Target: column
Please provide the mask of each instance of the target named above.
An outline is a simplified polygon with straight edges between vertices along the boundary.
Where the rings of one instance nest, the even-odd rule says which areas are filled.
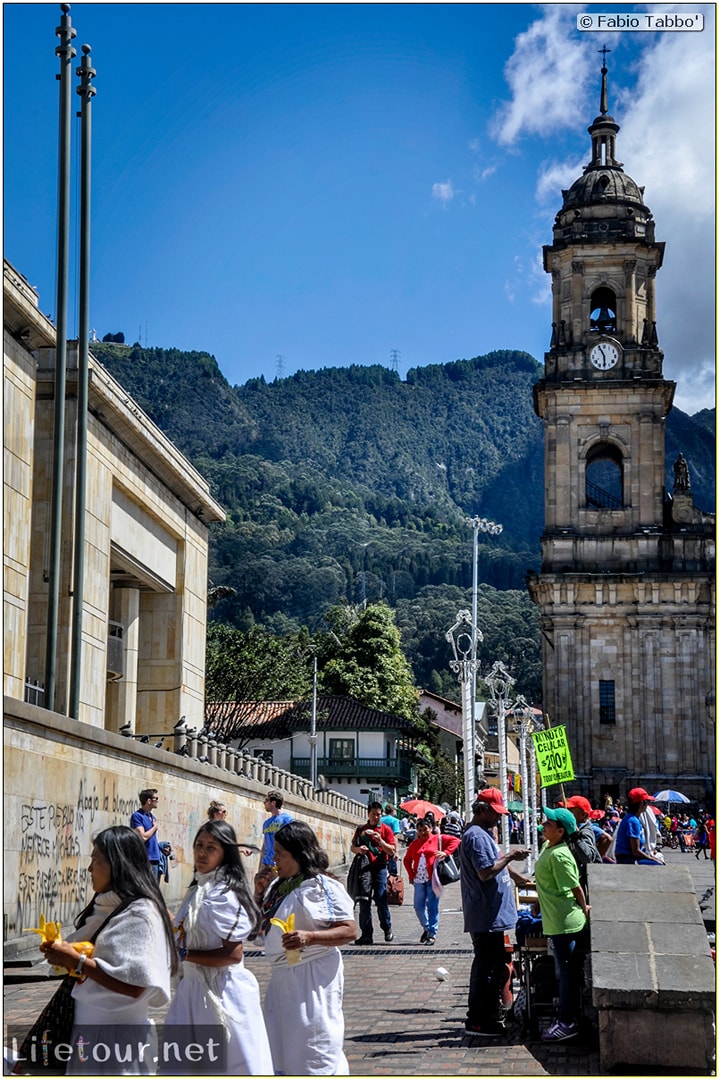
[[[116,730],[125,725],[130,724],[129,732],[135,732],[137,705],[139,643],[139,588],[115,588],[112,594],[112,608],[115,620],[124,626],[125,675],[115,684],[116,702],[115,715],[110,726]]]

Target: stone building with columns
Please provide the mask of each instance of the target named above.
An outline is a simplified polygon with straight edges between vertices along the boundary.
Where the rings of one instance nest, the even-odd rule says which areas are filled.
[[[543,421],[545,452],[545,521],[540,572],[528,575],[529,592],[541,611],[544,709],[553,724],[567,727],[579,789],[596,799],[606,792],[624,797],[629,787],[675,788],[698,800],[714,799],[715,611],[715,518],[694,506],[687,463],[677,459],[673,492],[666,483],[665,422],[672,406],[676,383],[665,379],[658,333],[663,311],[656,311],[655,279],[666,255],[641,189],[616,159],[617,124],[608,112],[607,69],[603,65],[600,112],[589,128],[592,160],[566,192],[553,227],[553,242],[544,248],[544,268],[552,277],[552,334],[543,377],[534,387],[535,409]]]
[[[169,732],[182,716],[199,729],[203,725],[208,523],[224,520],[224,511],[210,495],[208,484],[106,370],[90,356],[80,698],[78,720],[109,731]],[[37,294],[18,271],[4,262],[4,622],[5,626],[4,695],[67,714],[73,586],[75,435],[77,420],[77,347],[69,342],[68,354],[58,648],[59,663],[55,702],[43,701],[48,604],[48,539],[52,475],[55,327],[39,310]]]

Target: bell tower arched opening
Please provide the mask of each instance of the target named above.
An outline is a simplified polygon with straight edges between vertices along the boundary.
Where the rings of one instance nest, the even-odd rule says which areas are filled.
[[[623,490],[623,456],[619,448],[609,442],[604,442],[592,448],[587,455],[585,469],[585,500],[587,509],[622,509],[624,505]]]
[[[601,286],[592,293],[590,304],[590,330],[595,332],[612,333],[617,333],[617,300],[614,292],[606,286]]]

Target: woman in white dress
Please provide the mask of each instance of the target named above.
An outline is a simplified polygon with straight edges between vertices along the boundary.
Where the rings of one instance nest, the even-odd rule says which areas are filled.
[[[148,1008],[164,1006],[170,999],[170,975],[178,966],[170,921],[160,890],[149,864],[144,843],[133,829],[114,825],[95,836],[89,871],[95,896],[76,920],[76,929],[61,942],[40,946],[48,962],[78,974],[78,983],[73,989],[74,1008],[73,1055],[67,1066],[67,1075],[151,1075],[157,1071],[158,1049],[154,1022],[148,1018]],[[81,958],[70,942],[90,940],[97,933],[92,957]]]
[[[257,979],[244,967],[242,942],[258,927],[259,913],[253,900],[239,855],[237,839],[233,828],[221,819],[205,823],[196,835],[193,846],[195,877],[175,918],[175,929],[182,961],[182,978],[165,1020],[166,1039],[169,1028],[173,1040],[184,1039],[186,1043],[207,1044],[207,1027],[214,1026],[223,1042],[224,1063],[215,1071],[231,1075],[273,1075],[272,1059],[264,1022]],[[198,1071],[183,1061],[163,1066],[169,1074]],[[195,1038],[194,1031],[198,1026],[206,1029]]]
[[[342,1009],[343,987],[343,964],[339,947],[354,940],[358,931],[353,916],[353,902],[342,884],[326,872],[329,864],[327,854],[321,850],[313,830],[303,822],[291,821],[282,826],[275,835],[275,858],[279,876],[268,889],[263,902],[263,924],[266,954],[272,965],[271,978],[264,1001],[265,1018],[276,1075],[348,1075],[349,1067],[343,1051],[344,1021]],[[294,929],[286,933],[269,920],[274,919],[287,923],[289,915],[294,915]]]

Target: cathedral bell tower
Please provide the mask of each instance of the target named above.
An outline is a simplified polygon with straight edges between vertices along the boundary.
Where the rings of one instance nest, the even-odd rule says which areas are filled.
[[[545,518],[541,573],[528,576],[530,595],[541,609],[544,705],[552,723],[567,725],[578,781],[586,795],[625,794],[627,786],[675,787],[699,798],[708,799],[714,749],[710,711],[714,704],[714,518],[687,507],[688,492],[678,490],[674,499],[666,493],[665,421],[673,402],[675,383],[664,379],[656,318],[655,277],[663,262],[665,243],[656,241],[653,217],[644,200],[644,189],[625,173],[615,154],[619,126],[608,112],[607,68],[603,62],[599,114],[589,128],[592,160],[568,190],[554,224],[552,244],[544,247],[544,269],[552,275],[552,334],[543,377],[534,388],[535,410],[544,422],[545,468]]]

